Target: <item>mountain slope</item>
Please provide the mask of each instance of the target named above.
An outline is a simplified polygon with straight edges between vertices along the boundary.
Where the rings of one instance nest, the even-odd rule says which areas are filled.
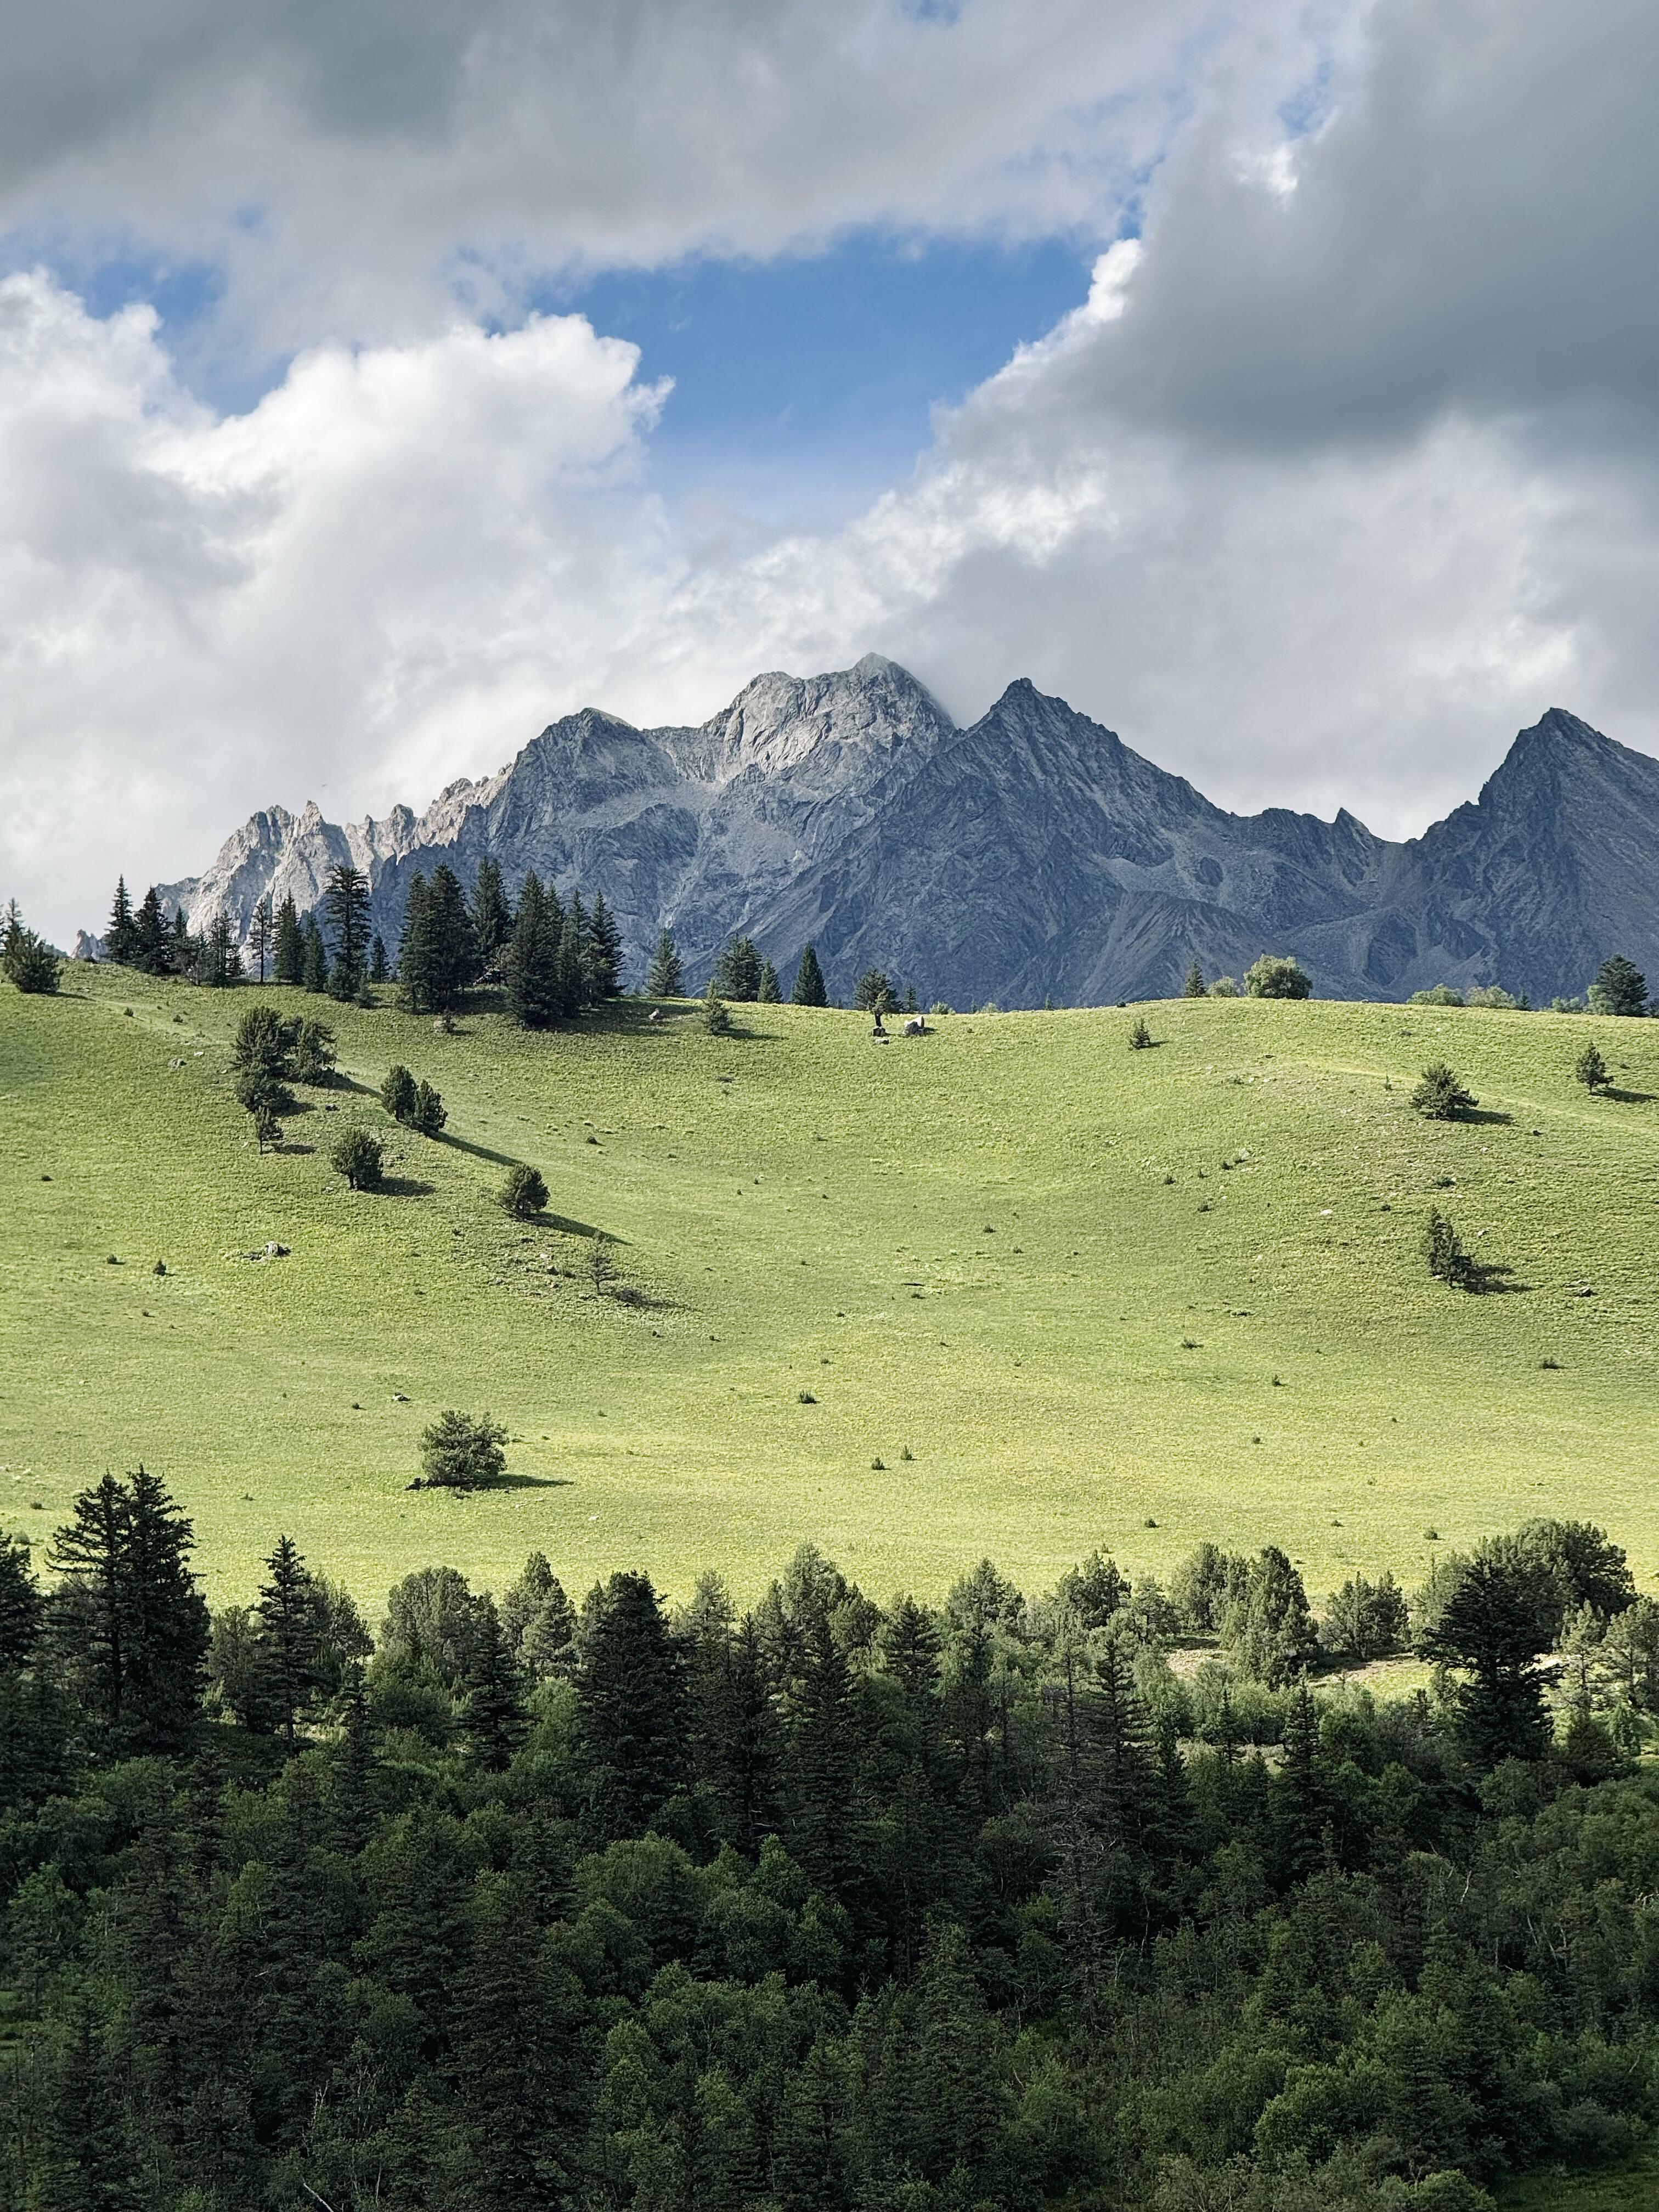
[[[1263,949],[1297,953],[1322,996],[1396,1000],[1428,983],[1500,983],[1539,1000],[1579,992],[1607,952],[1620,949],[1659,976],[1659,763],[1621,747],[1559,708],[1522,733],[1476,799],[1406,845],[1379,839],[1345,811],[1331,822],[1281,809],[1233,816],[1123,744],[1113,732],[1021,678],[973,726],[959,729],[915,677],[872,654],[849,670],[804,679],[768,673],[704,725],[643,730],[592,708],[553,723],[492,779],[454,783],[418,818],[407,808],[346,828],[272,807],[236,831],[204,875],[165,888],[196,925],[222,911],[242,933],[266,890],[309,908],[337,860],[351,857],[371,878],[376,927],[394,945],[411,875],[447,861],[469,883],[484,856],[495,858],[514,890],[531,866],[568,892],[602,890],[622,927],[630,976],[638,981],[661,927],[675,930],[690,979],[700,985],[731,933],[752,935],[787,976],[805,941],[815,941],[836,992],[872,965],[954,1003],[1103,1003],[1174,992],[1191,963],[1237,975]]]

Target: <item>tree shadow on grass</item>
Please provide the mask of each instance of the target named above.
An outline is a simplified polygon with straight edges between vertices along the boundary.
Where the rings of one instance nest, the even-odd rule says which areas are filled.
[[[1473,1295],[1500,1295],[1525,1293],[1534,1287],[1529,1284],[1511,1279],[1514,1271],[1504,1263],[1469,1261],[1466,1279],[1461,1286]]]
[[[574,1486],[574,1479],[566,1477],[539,1477],[529,1474],[507,1473],[487,1483],[463,1484],[428,1482],[419,1479],[405,1486],[407,1490],[466,1498],[477,1497],[505,1491]]]
[[[526,1164],[514,1157],[471,1140],[461,1138],[446,1130],[437,1133],[432,1141],[459,1150],[473,1157],[484,1159],[507,1168]]]
[[[1475,1107],[1467,1109],[1455,1118],[1465,1125],[1507,1126],[1511,1124],[1514,1117],[1510,1113]]]
[[[1609,1085],[1603,1089],[1601,1095],[1609,1100],[1626,1103],[1654,1103],[1656,1094],[1633,1090]]]
[[[417,1198],[433,1194],[436,1187],[428,1182],[412,1177],[385,1176],[372,1195],[398,1198]]]

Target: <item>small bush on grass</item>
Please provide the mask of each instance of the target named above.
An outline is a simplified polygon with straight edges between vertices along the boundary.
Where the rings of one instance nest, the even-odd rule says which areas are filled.
[[[1454,1288],[1474,1291],[1480,1287],[1480,1271],[1478,1264],[1464,1249],[1450,1219],[1437,1208],[1431,1210],[1425,1224],[1423,1248],[1430,1274]]]
[[[447,1116],[439,1091],[423,1079],[417,1085],[413,1109],[410,1118],[412,1126],[417,1133],[428,1138],[435,1138],[444,1127]]]
[[[544,1180],[536,1168],[520,1163],[510,1170],[499,1193],[499,1203],[510,1215],[521,1219],[533,1218],[545,1210],[549,1194]]]
[[[1479,1105],[1476,1097],[1463,1085],[1455,1072],[1443,1060],[1426,1066],[1408,1101],[1413,1109],[1426,1118],[1446,1121],[1463,1119]]]
[[[1574,1073],[1577,1080],[1593,1094],[1599,1089],[1606,1087],[1610,1080],[1607,1063],[1593,1042],[1586,1044],[1575,1064]]]
[[[1150,1030],[1143,1017],[1137,1018],[1128,1035],[1128,1042],[1131,1049],[1140,1050],[1150,1048],[1153,1042]]]
[[[428,1486],[471,1488],[499,1481],[505,1470],[506,1431],[486,1413],[474,1417],[455,1409],[443,1412],[423,1432],[420,1442],[422,1474]]]
[[[405,1066],[398,1063],[389,1069],[380,1088],[380,1099],[385,1110],[398,1123],[407,1125],[412,1121],[416,1108],[416,1087],[414,1077]]]
[[[331,1164],[354,1191],[374,1191],[381,1188],[384,1181],[385,1154],[381,1141],[367,1129],[358,1127],[345,1128],[335,1139],[331,1151]]]

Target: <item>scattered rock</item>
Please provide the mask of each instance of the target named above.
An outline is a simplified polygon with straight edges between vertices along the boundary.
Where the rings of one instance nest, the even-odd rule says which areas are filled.
[[[398,1392],[392,1393],[393,1402],[408,1403],[410,1400],[407,1395]]]
[[[425,1484],[422,1478],[417,1477],[404,1486],[407,1492],[416,1492],[423,1490]]]
[[[152,1273],[158,1277],[163,1277],[167,1275],[168,1271],[165,1261],[159,1260],[155,1263]]]
[[[114,1266],[122,1264],[118,1256],[111,1254],[107,1258],[106,1264]]]
[[[290,1248],[275,1240],[269,1240],[264,1249],[265,1257],[271,1258],[289,1255]]]

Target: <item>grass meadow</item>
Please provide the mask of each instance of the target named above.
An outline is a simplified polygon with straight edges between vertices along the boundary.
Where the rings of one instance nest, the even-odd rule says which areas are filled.
[[[1659,1023],[1343,1004],[1183,1000],[1133,1010],[942,1017],[928,1037],[875,1045],[857,1014],[739,1009],[744,1036],[709,1038],[693,1008],[630,1000],[568,1032],[532,1036],[490,1012],[465,1014],[450,1036],[387,1006],[359,1012],[271,989],[272,1000],[335,1024],[344,1085],[304,1092],[283,1152],[260,1157],[228,1081],[228,1040],[253,991],[218,994],[76,965],[58,999],[0,998],[0,1522],[40,1544],[86,1483],[142,1460],[162,1474],[195,1521],[210,1595],[245,1597],[278,1530],[374,1604],[399,1572],[440,1558],[497,1589],[539,1547],[573,1589],[620,1565],[642,1565],[675,1593],[711,1564],[748,1596],[811,1538],[876,1592],[934,1595],[985,1553],[1032,1588],[1097,1544],[1133,1570],[1164,1572],[1199,1539],[1289,1549],[1316,1599],[1356,1567],[1419,1580],[1435,1548],[1547,1511],[1595,1517],[1627,1544],[1642,1588],[1659,1587],[1655,1353],[1659,1351]],[[447,1406],[493,1412],[509,1429],[512,1486],[485,1495],[410,1492],[422,1427]],[[1433,1203],[1498,1274],[1491,1295],[1451,1293],[1425,1275],[1419,1239]],[[327,1145],[351,1115],[392,1136],[393,1189],[353,1195],[327,1167]],[[450,1119],[436,1141],[391,1127],[374,1093],[393,1060],[439,1086]],[[1434,1125],[1406,1103],[1423,1063],[1443,1055],[1480,1095],[1479,1120]],[[539,1167],[551,1194],[543,1224],[514,1223],[494,1201],[507,1164]],[[1614,1094],[1589,1097],[1571,1072],[1589,1033],[1612,1063]],[[586,1267],[599,1234],[635,1304],[597,1292]],[[1127,1048],[1137,1012],[1157,1044]]]

